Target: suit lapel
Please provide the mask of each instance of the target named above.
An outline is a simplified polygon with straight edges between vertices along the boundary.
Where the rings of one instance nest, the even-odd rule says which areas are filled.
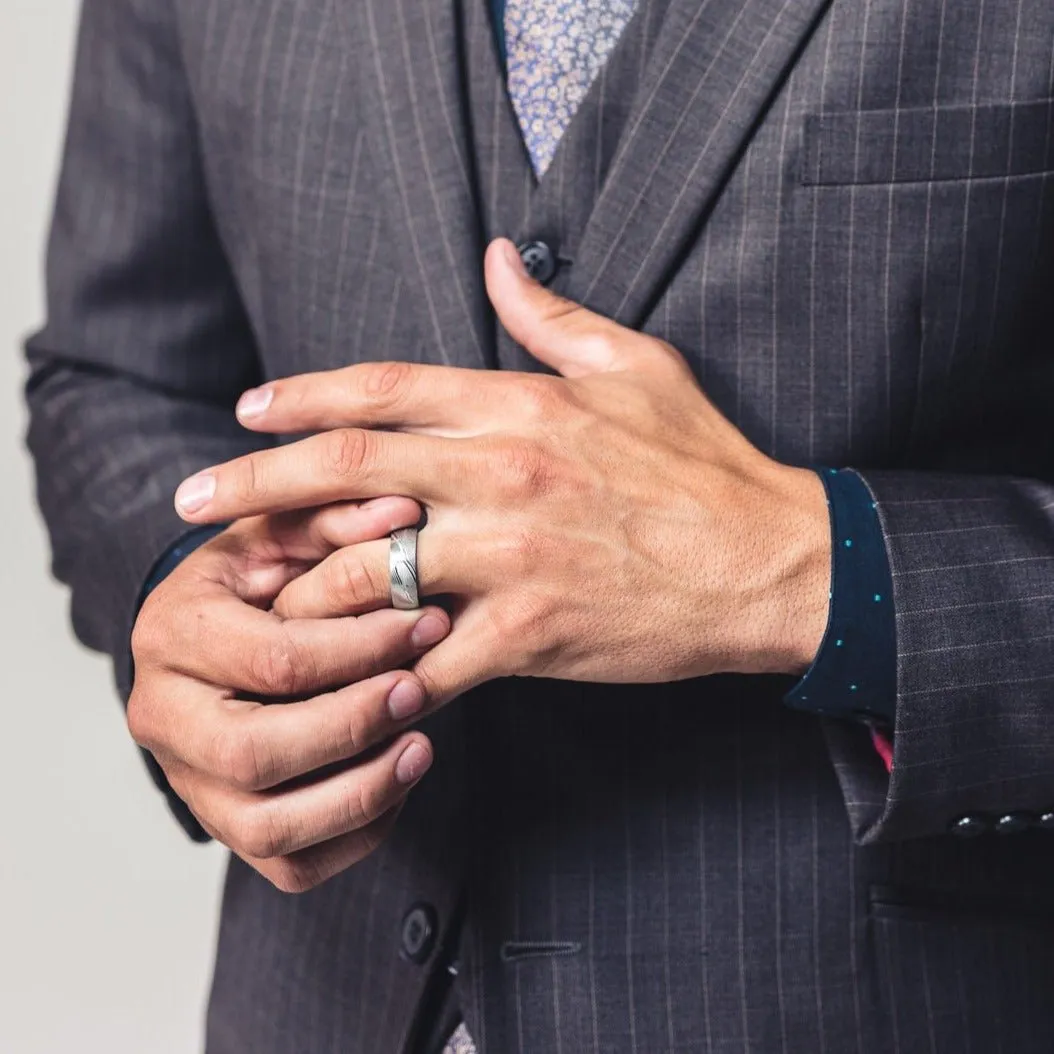
[[[462,60],[455,0],[341,0],[340,9],[363,105],[361,112],[378,171],[377,196],[394,225],[404,276],[415,288],[423,333],[445,364],[483,368],[495,364],[494,333],[482,279],[483,246],[474,187],[474,172],[462,80]]]
[[[634,328],[643,322],[736,161],[749,134],[830,0],[672,0],[619,148],[585,233],[569,278],[569,297]]]

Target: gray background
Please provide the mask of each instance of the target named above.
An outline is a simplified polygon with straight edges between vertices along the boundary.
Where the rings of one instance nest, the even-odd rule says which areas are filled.
[[[65,593],[48,578],[45,536],[33,503],[31,470],[23,446],[21,338],[42,319],[42,253],[64,121],[77,0],[4,0],[0,7],[0,252],[0,429],[0,541],[3,602],[0,606],[0,655],[5,673],[0,745],[0,1048],[4,1054],[162,1054],[200,1050],[202,1008],[209,979],[223,855],[217,847],[195,848],[182,836],[149,783],[123,724],[107,663],[78,647],[69,631]]]

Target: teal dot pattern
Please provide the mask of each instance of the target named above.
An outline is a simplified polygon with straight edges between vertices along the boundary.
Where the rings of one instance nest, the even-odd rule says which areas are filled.
[[[896,703],[896,643],[891,573],[877,506],[863,478],[853,469],[818,468],[826,490],[832,530],[832,578],[828,626],[822,644],[811,667],[783,698],[788,706],[812,713],[866,722],[889,729],[894,726]]]

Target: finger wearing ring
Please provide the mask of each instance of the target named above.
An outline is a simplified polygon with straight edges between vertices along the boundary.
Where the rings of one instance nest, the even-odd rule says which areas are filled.
[[[414,526],[393,531],[390,537],[389,560],[390,587],[392,606],[398,610],[413,610],[420,607],[418,585],[417,558],[417,548],[418,530]]]

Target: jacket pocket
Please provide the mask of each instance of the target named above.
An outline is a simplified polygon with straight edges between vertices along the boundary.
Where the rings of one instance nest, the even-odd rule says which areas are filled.
[[[1054,171],[1054,97],[1041,100],[977,105],[838,112],[806,115],[803,132],[803,158],[801,180],[804,185],[857,185],[1015,177]]]
[[[959,898],[927,891],[873,887],[870,892],[871,931],[880,1015],[875,1026],[887,1035],[883,1049],[909,1051],[937,1050],[986,1054],[999,1050],[1021,1054],[1050,1054],[1054,1046],[1054,915],[1046,902],[1020,902],[1010,894],[1004,901],[973,896]]]
[[[1010,893],[1005,896],[995,896],[899,886],[873,885],[869,889],[869,907],[872,918],[894,921],[933,922],[971,922],[981,924],[1054,926],[1054,902]]]

